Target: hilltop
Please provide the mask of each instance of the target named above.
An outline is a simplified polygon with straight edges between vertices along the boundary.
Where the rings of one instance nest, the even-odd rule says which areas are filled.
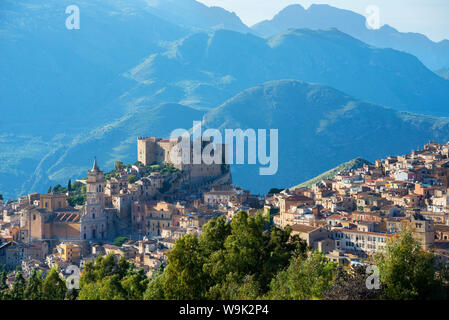
[[[291,188],[292,189],[303,187],[310,187],[315,184],[323,180],[331,180],[340,172],[346,172],[357,169],[362,168],[366,164],[371,166],[372,163],[359,157],[344,163],[324,173],[323,173],[316,177]]]
[[[358,157],[372,161],[396,153],[404,153],[430,141],[449,142],[449,119],[402,112],[390,108],[360,100],[338,90],[321,84],[290,80],[269,82],[246,90],[204,116],[204,127],[223,129],[279,129],[279,170],[275,176],[259,176],[258,166],[236,165],[232,167],[233,182],[260,194],[278,186],[294,186],[300,181],[306,181],[350,159]]]

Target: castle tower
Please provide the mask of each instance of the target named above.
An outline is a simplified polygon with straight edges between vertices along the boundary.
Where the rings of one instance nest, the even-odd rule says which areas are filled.
[[[104,240],[107,236],[107,218],[104,210],[105,206],[104,192],[105,188],[104,172],[100,170],[96,158],[95,159],[92,169],[88,173],[88,178],[86,184],[86,203],[84,213],[81,219],[81,240]]]

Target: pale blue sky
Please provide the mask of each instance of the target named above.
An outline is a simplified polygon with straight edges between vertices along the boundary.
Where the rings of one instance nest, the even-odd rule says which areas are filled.
[[[402,32],[417,32],[425,34],[431,39],[435,41],[439,41],[443,39],[449,39],[449,0],[323,0],[219,0],[197,0],[209,6],[216,5],[237,13],[244,23],[251,25],[266,19],[270,19],[278,12],[288,5],[298,3],[307,8],[313,3],[328,4],[339,8],[348,9],[364,15],[368,5],[377,5],[380,10],[380,16],[381,24],[388,24]]]

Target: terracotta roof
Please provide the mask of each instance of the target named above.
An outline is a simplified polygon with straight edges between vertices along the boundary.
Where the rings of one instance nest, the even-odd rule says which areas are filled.
[[[309,233],[317,229],[319,229],[319,227],[314,227],[306,225],[298,224],[292,226],[292,231],[296,232],[305,233]]]

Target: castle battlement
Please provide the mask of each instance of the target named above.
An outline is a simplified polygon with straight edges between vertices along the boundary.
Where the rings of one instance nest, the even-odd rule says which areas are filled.
[[[170,153],[174,152],[180,153],[178,149],[174,149],[183,138],[179,137],[170,139],[164,139],[153,137],[140,137],[137,139],[138,151],[138,161],[145,165],[162,164],[172,163]],[[223,165],[217,163],[208,164],[204,163],[198,164],[185,164],[182,163],[173,165],[180,170],[186,172],[191,182],[195,181],[196,182],[215,177],[221,176],[223,173]],[[203,138],[204,140],[200,147],[203,149],[210,144],[213,143],[212,139]],[[193,155],[193,146],[191,149],[191,158]],[[192,147],[193,145],[194,141],[190,141]]]

